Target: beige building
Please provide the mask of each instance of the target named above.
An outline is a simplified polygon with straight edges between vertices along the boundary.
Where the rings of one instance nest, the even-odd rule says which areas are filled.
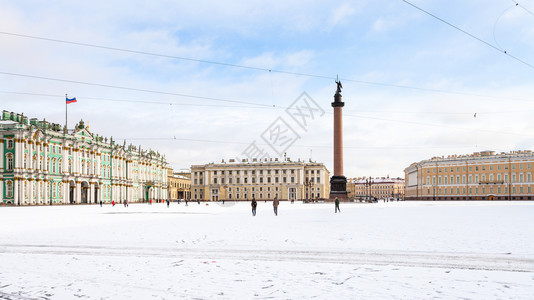
[[[497,154],[493,151],[476,152],[471,155],[454,155],[446,157],[436,157],[413,164],[405,169],[406,189],[406,200],[534,200],[532,192],[533,187],[532,174],[534,170],[534,153],[530,151],[515,151]]]
[[[257,200],[271,200],[276,196],[281,200],[323,200],[329,197],[330,190],[329,185],[329,172],[322,163],[300,161],[296,162],[288,160],[282,162],[277,159],[251,160],[244,159],[240,162],[231,159],[227,163],[223,160],[220,164],[192,165],[191,170],[191,200],[214,201],[222,200],[239,201],[248,201],[253,197]]]
[[[391,178],[387,177],[364,177],[348,179],[347,188],[349,199],[364,200],[375,198],[382,199],[388,199],[392,198],[402,200],[404,199],[405,189],[405,180],[401,178]]]
[[[190,193],[191,185],[190,174],[186,174],[182,172],[177,173],[172,171],[174,170],[170,169],[168,171],[168,188],[169,194],[168,198],[172,201],[172,200],[183,199],[190,199]]]

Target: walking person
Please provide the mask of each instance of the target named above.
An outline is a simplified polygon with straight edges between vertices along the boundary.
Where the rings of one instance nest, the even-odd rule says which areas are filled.
[[[279,201],[276,195],[275,198],[273,200],[273,207],[275,215],[276,217],[277,215],[277,210],[279,205]]]
[[[113,199],[112,204],[113,208],[115,205],[115,201]]]
[[[170,200],[168,199],[166,200],[167,204],[168,209],[169,208],[170,202]]]
[[[251,204],[252,210],[252,215],[255,216],[256,214],[257,203],[254,197],[255,196],[253,196]]]
[[[335,201],[335,213],[340,212],[339,204],[339,200],[336,196]]]
[[[103,203],[101,199],[100,202],[100,207],[102,207]]]

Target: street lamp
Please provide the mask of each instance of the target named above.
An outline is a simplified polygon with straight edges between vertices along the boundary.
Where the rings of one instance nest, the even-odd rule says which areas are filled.
[[[368,202],[371,202],[372,191],[371,188],[372,184],[374,184],[374,182],[371,177],[370,177],[366,179],[365,182],[366,187],[368,187]]]
[[[307,201],[307,197],[308,199],[310,189],[313,183],[308,179],[310,178],[306,178],[304,184],[304,185],[306,188],[306,198],[305,196],[306,199],[302,201]]]

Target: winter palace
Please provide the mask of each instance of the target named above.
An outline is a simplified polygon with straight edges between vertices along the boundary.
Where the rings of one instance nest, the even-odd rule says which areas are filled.
[[[446,157],[436,157],[413,164],[405,169],[405,178],[406,184],[405,195],[406,200],[534,200],[533,190],[534,186],[532,175],[534,171],[534,153],[530,151],[514,151],[507,153],[496,153],[492,151],[483,151],[467,155],[454,155]]]
[[[67,130],[60,125],[28,118],[24,115],[3,111],[0,123],[0,188],[1,204],[30,205],[39,205],[111,202],[121,203],[125,201],[134,202],[146,201],[151,199],[160,200],[167,198],[167,164],[164,156],[152,150],[143,150],[139,147],[122,145],[117,144],[113,139],[108,139],[94,134],[80,121],[73,130]]]

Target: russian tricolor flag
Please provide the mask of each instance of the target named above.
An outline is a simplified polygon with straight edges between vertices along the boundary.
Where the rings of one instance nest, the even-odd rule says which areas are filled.
[[[76,98],[69,98],[71,99],[67,98],[66,99],[66,103],[68,104],[77,102]]]

